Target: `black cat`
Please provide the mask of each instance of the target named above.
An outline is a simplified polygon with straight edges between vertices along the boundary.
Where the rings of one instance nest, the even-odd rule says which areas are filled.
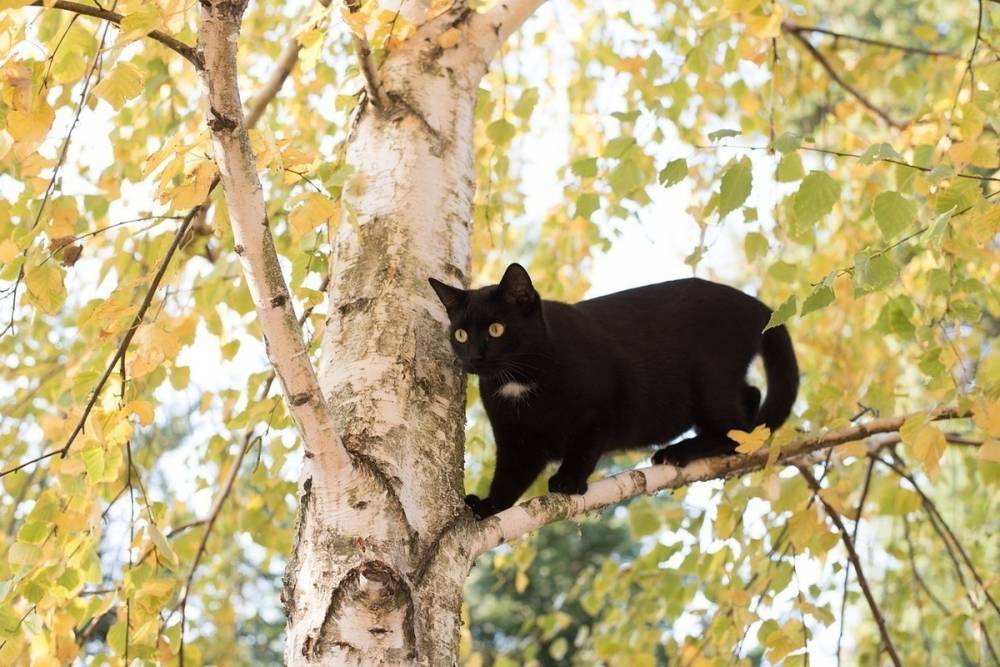
[[[784,325],[761,333],[772,312],[766,305],[734,288],[695,278],[660,283],[570,304],[540,299],[525,268],[512,263],[499,284],[472,290],[457,289],[430,278],[430,283],[448,312],[451,344],[466,371],[479,376],[481,396],[493,429],[497,447],[496,467],[488,498],[467,495],[466,503],[481,519],[511,506],[551,460],[563,462],[548,484],[550,492],[582,494],[600,456],[607,451],[666,443],[694,427],[697,435],[655,452],[653,462],[683,466],[693,459],[731,453],[737,445],[725,435],[732,429],[749,430],[762,423],[774,430],[788,418],[798,391],[799,375],[792,344]],[[753,357],[763,356],[769,392],[762,406],[760,390],[746,383],[745,376]]]

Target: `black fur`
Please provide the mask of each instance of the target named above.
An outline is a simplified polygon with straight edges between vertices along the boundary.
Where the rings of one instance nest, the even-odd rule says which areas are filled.
[[[759,423],[776,430],[788,417],[797,394],[799,375],[791,340],[783,325],[761,333],[772,311],[756,299],[730,287],[696,278],[671,281],[624,291],[572,304],[540,299],[525,269],[512,263],[499,284],[466,291],[429,280],[449,314],[451,345],[467,372],[479,375],[481,396],[491,423],[497,446],[496,468],[487,499],[467,495],[466,502],[480,518],[512,506],[550,460],[563,462],[548,484],[551,492],[582,494],[600,456],[608,451],[667,443],[694,427],[696,435],[654,453],[653,461],[681,466],[697,458],[732,453],[736,444],[725,435],[731,429],[750,430]],[[758,353],[764,358],[768,391],[762,406],[760,391],[744,380],[749,364]],[[517,398],[503,395],[501,389],[511,381],[531,388]],[[492,322],[505,327],[499,338],[489,334]],[[466,331],[465,343],[455,339],[458,328]]]

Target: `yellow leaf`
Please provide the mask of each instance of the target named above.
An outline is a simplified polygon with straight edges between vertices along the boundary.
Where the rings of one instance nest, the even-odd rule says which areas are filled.
[[[462,35],[460,30],[456,27],[452,27],[440,35],[437,39],[438,44],[443,48],[446,49],[453,47],[459,43]]]
[[[11,110],[7,116],[7,130],[16,142],[36,146],[44,140],[47,135],[55,116],[54,111],[43,99],[39,99],[30,111],[23,111]]]
[[[991,439],[984,442],[979,448],[977,455],[979,459],[1000,463],[1000,440]]]
[[[368,16],[362,12],[351,12],[346,5],[341,5],[341,15],[351,32],[356,36],[362,38],[366,38],[366,27]]]
[[[946,448],[946,440],[944,434],[924,416],[921,423],[921,417],[910,417],[900,430],[900,434],[904,443],[910,446],[915,457],[920,460],[926,472],[932,477],[937,474],[939,467],[939,462]]]
[[[762,39],[771,39],[778,36],[781,30],[781,23],[786,13],[783,5],[774,3],[772,15],[766,16],[749,16],[745,22],[750,33]]]
[[[42,311],[48,314],[56,313],[62,306],[66,297],[66,292],[63,282],[63,273],[54,261],[49,261],[35,267],[28,269],[25,275],[25,283],[30,300]]]
[[[515,588],[518,593],[522,593],[527,588],[529,581],[528,577],[523,570],[518,570],[515,577]]]
[[[975,424],[990,436],[1000,436],[1000,400],[989,400],[984,398],[978,401],[974,407],[973,418]]]
[[[752,453],[760,449],[765,443],[770,435],[770,429],[765,425],[759,425],[750,433],[738,430],[730,430],[727,434],[728,437],[738,443],[736,451],[740,453],[747,454]]]
[[[149,401],[141,400],[136,400],[128,403],[125,407],[126,413],[134,414],[138,416],[141,425],[146,426],[152,423],[155,414],[153,406]]]
[[[0,242],[0,263],[7,263],[14,259],[20,252],[19,248],[13,240],[8,238]]]
[[[314,68],[322,51],[324,42],[325,32],[315,28],[299,34],[296,38],[301,46],[299,58],[303,69],[307,71]]]
[[[119,110],[125,102],[139,95],[142,89],[144,79],[143,72],[135,65],[130,62],[119,62],[108,76],[98,83],[93,90],[94,95],[106,100],[115,110]]]
[[[59,474],[68,475],[79,475],[85,472],[85,466],[82,460],[78,458],[66,458],[68,459],[61,460],[58,471]]]
[[[147,34],[157,28],[161,19],[159,8],[155,2],[149,2],[143,4],[138,10],[124,16],[120,23],[121,33],[120,39],[125,40],[129,40],[137,38]]]
[[[340,208],[327,197],[317,192],[309,192],[294,198],[293,203],[301,202],[303,203],[288,214],[288,221],[292,234],[293,239],[297,240],[310,231],[323,224],[336,222],[339,218]]]

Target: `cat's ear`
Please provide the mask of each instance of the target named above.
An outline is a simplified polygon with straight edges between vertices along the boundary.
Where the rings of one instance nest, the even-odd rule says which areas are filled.
[[[429,278],[429,283],[435,292],[449,314],[463,307],[467,301],[467,292],[462,289],[449,286],[433,278]]]
[[[539,300],[539,296],[532,284],[530,277],[525,269],[520,264],[514,263],[507,268],[499,284],[498,289],[500,296],[506,303],[517,306],[526,313],[533,309]]]

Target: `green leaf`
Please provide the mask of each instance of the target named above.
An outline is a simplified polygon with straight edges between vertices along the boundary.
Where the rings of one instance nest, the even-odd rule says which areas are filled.
[[[871,145],[865,150],[859,158],[860,165],[868,165],[877,159],[901,159],[901,157],[890,144],[884,142]]]
[[[954,209],[957,213],[971,206],[980,197],[979,182],[969,179],[959,179],[956,183],[938,193],[935,204],[935,208],[940,214]]]
[[[98,480],[103,476],[105,467],[105,452],[103,448],[98,446],[83,450],[81,454],[83,460],[89,477],[93,480]]]
[[[805,174],[801,159],[798,153],[791,153],[782,157],[777,167],[775,179],[779,182],[792,182],[801,180]]]
[[[160,556],[166,560],[169,564],[174,565],[177,563],[177,557],[169,542],[158,528],[152,524],[147,525],[147,531]]]
[[[787,154],[797,150],[801,144],[802,138],[801,136],[793,133],[786,132],[772,142],[772,148],[784,154]]]
[[[862,254],[856,258],[854,274],[854,285],[856,292],[863,294],[880,290],[890,285],[895,281],[898,274],[897,266],[883,253],[872,256]]]
[[[708,134],[708,138],[713,141],[716,141],[725,138],[738,136],[742,133],[738,130],[728,129],[721,129],[712,132]]]
[[[45,541],[51,530],[51,526],[46,524],[33,522],[31,523],[25,523],[18,532],[17,537],[17,541],[29,544],[38,545]]]
[[[599,195],[592,193],[583,193],[576,199],[576,207],[574,217],[580,217],[589,219],[593,213],[599,209],[600,205],[600,200]]]
[[[726,170],[722,178],[719,200],[719,209],[720,219],[724,218],[728,213],[740,207],[751,193],[752,184],[751,161],[746,157],[732,163]]]
[[[634,122],[641,114],[640,110],[635,110],[627,112],[614,112],[610,115],[618,120],[622,122]]]
[[[748,262],[753,262],[757,259],[766,255],[769,248],[768,240],[762,234],[755,232],[749,232],[744,239],[744,250]]]
[[[518,117],[527,120],[530,118],[539,98],[539,93],[537,88],[533,87],[528,87],[522,94],[513,108],[513,113]]]
[[[621,159],[631,150],[636,147],[636,141],[634,137],[623,136],[614,138],[609,141],[606,146],[603,155],[610,158]]]
[[[648,501],[642,500],[635,502],[629,507],[629,524],[632,535],[636,539],[655,533],[660,529],[660,517]]]
[[[20,617],[14,613],[13,609],[5,605],[0,605],[0,637],[11,637],[19,627],[20,621]]]
[[[883,235],[887,239],[893,238],[911,225],[916,218],[917,208],[914,202],[904,197],[899,192],[883,192],[876,197],[872,205],[872,210],[876,221]]]
[[[816,222],[831,211],[835,203],[840,199],[841,185],[825,172],[813,171],[802,181],[793,201],[793,209],[797,220],[802,224],[810,225]]]
[[[811,312],[821,309],[833,303],[834,299],[834,293],[831,287],[824,283],[819,284],[821,285],[816,286],[803,303],[800,316],[804,316]]]
[[[765,331],[783,324],[792,316],[796,313],[797,307],[796,297],[793,295],[773,311],[769,320],[763,330]]]
[[[620,197],[624,197],[641,186],[643,182],[643,175],[637,163],[633,160],[629,159],[621,160],[608,176],[608,182],[614,193]]]
[[[589,178],[594,177],[597,173],[597,158],[588,158],[584,159],[578,160],[571,164],[571,169],[572,173],[582,178]]]
[[[688,166],[684,158],[678,158],[668,163],[659,173],[659,181],[661,185],[668,188],[678,183],[688,176]]]
[[[487,126],[486,132],[487,136],[492,143],[499,146],[505,145],[510,142],[516,133],[516,129],[513,124],[505,119],[498,119]]]
[[[41,555],[41,549],[36,545],[19,542],[15,542],[9,549],[7,558],[9,563],[16,566],[19,565],[23,566],[32,565],[36,563]]]
[[[794,281],[798,272],[798,265],[780,260],[772,264],[768,271],[769,277],[782,282],[789,283]]]

